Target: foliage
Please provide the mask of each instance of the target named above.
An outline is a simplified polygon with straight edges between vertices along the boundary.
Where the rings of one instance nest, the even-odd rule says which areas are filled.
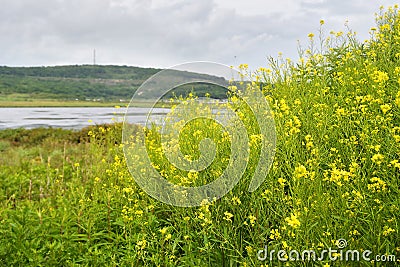
[[[84,65],[80,66],[33,67],[12,67],[0,66],[0,99],[8,99],[14,95],[18,96],[16,100],[48,99],[69,100],[92,100],[113,101],[122,99],[126,101],[130,99],[139,86],[146,80],[161,70],[159,69],[122,66],[106,66],[94,65],[96,66]],[[207,92],[211,93],[214,98],[226,98],[225,92],[217,87],[209,84],[207,85],[195,85],[199,94]],[[192,86],[181,86],[174,91],[176,95],[186,95],[192,90]],[[205,76],[202,74],[179,72],[180,75],[199,77]],[[217,80],[221,78],[215,77],[211,78]],[[170,93],[167,97],[171,97]]]
[[[377,18],[377,27],[371,30],[371,39],[363,43],[356,42],[354,33],[333,33],[323,41],[320,49],[315,49],[314,35],[310,34],[310,46],[298,63],[281,59],[271,59],[269,68],[262,68],[251,74],[243,64],[240,69],[253,77],[255,87],[261,85],[274,113],[278,140],[274,164],[261,188],[251,194],[245,190],[249,179],[244,179],[228,194],[213,203],[205,202],[201,207],[183,208],[166,205],[151,198],[138,187],[125,165],[120,138],[121,125],[105,126],[84,130],[79,142],[72,142],[76,133],[53,130],[8,130],[0,133],[0,139],[3,145],[0,173],[0,263],[5,266],[22,265],[50,265],[211,266],[315,266],[371,266],[371,261],[331,261],[327,258],[320,262],[299,261],[291,262],[262,262],[257,260],[257,252],[266,245],[272,250],[314,250],[318,252],[338,246],[337,241],[342,238],[348,241],[347,249],[372,251],[373,255],[396,255],[399,260],[400,156],[400,19],[397,7],[381,11]],[[149,140],[148,146],[152,158],[160,173],[176,174],[164,160],[156,132],[146,129]],[[225,136],[211,132],[213,125],[196,125],[202,129],[189,128],[185,134],[189,136],[199,134],[198,139],[207,136],[221,141]],[[218,157],[222,161],[213,165],[213,171],[222,172],[227,140],[222,141]],[[181,140],[183,151],[188,157],[197,155],[198,150]],[[189,183],[195,175],[175,177],[174,182]],[[396,266],[395,262],[374,262],[374,266]],[[257,145],[256,131],[250,134],[251,146]],[[247,118],[247,109],[238,109],[242,117]],[[257,165],[257,158],[251,157],[249,165]],[[16,139],[28,145],[21,146],[12,142]]]

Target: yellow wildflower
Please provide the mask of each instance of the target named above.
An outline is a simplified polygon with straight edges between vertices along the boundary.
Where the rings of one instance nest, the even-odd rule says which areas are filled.
[[[283,178],[278,178],[278,182],[281,186],[285,186],[285,184],[287,180]]]
[[[291,214],[291,216],[286,218],[285,217],[285,221],[289,224],[288,225],[294,228],[298,228],[300,225],[300,220],[299,222],[298,218],[296,214]]]
[[[231,200],[234,205],[240,205],[241,203],[241,201],[239,197],[235,196],[231,198]]]
[[[168,227],[165,227],[159,230],[162,235],[165,235],[168,229]]]
[[[294,177],[297,179],[307,176],[308,172],[305,166],[301,165],[300,165],[296,167],[295,166]]]
[[[395,230],[389,227],[385,226],[384,228],[383,235],[386,236],[390,235],[392,232],[397,232]]]
[[[172,237],[172,235],[171,234],[167,234],[165,237],[165,241],[167,241],[171,239]]]
[[[234,215],[232,213],[228,212],[224,212],[224,216],[225,214],[224,219],[225,220],[231,222],[233,221],[230,219],[232,219]]]
[[[378,153],[379,154],[374,154],[371,159],[372,161],[378,165],[380,165],[384,159],[384,156],[383,155]]]
[[[251,226],[254,226],[256,219],[256,217],[252,215],[250,215],[248,216]]]
[[[380,105],[380,107],[383,113],[386,114],[391,108],[392,107],[388,104],[382,104],[384,105]]]

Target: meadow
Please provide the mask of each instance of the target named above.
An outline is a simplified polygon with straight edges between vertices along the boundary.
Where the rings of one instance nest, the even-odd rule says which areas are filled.
[[[239,104],[238,115],[247,122],[250,150],[247,168],[241,180],[228,194],[215,201],[204,201],[200,207],[177,207],[163,203],[147,195],[137,184],[128,170],[123,151],[122,124],[92,126],[79,131],[55,129],[17,129],[0,131],[0,265],[9,266],[327,266],[398,266],[400,259],[399,217],[400,207],[400,18],[398,6],[379,10],[369,40],[358,41],[355,32],[326,32],[323,20],[318,34],[309,33],[309,46],[300,51],[300,60],[296,62],[282,57],[271,58],[268,66],[252,71],[243,63],[239,69],[254,82],[250,86],[261,89],[273,112],[277,139],[274,162],[264,182],[255,192],[248,192],[247,187],[258,161],[260,135],[248,109]],[[146,132],[149,156],[158,172],[177,184],[192,186],[207,183],[207,172],[200,175],[171,168],[163,154],[156,128],[147,129],[137,126],[132,132]],[[176,140],[176,144],[182,144],[182,153],[192,160],[199,157],[198,143],[201,138],[211,137],[219,144],[216,159],[208,173],[215,177],[225,169],[230,145],[226,134],[212,134],[213,127],[193,123],[183,134],[196,137],[195,145],[188,143],[186,138]],[[337,250],[319,260],[298,259],[296,253],[277,255],[279,251],[295,251],[314,250],[318,256],[328,249]],[[350,250],[360,252],[360,261],[340,259],[340,253]],[[265,260],[259,259],[263,255],[266,245],[269,252]],[[361,254],[367,255],[369,260],[362,259]],[[274,249],[273,260],[268,257]]]

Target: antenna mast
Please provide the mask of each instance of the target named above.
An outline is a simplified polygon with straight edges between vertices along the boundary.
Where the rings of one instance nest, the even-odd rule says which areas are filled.
[[[93,52],[93,65],[96,65],[96,49],[94,49]]]

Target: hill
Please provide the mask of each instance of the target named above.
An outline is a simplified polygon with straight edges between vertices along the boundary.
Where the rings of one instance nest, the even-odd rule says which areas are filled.
[[[125,66],[101,65],[74,65],[70,66],[34,67],[14,67],[0,66],[0,100],[41,100],[45,99],[60,100],[69,100],[108,101],[128,101],[140,85],[147,79],[162,69]],[[225,90],[212,85],[197,85],[196,92],[201,96],[208,92],[215,98],[225,98]],[[184,95],[194,88],[191,86],[183,86],[174,91],[178,95]],[[184,75],[204,76],[204,74],[186,73]],[[218,80],[223,78],[213,77],[212,79]]]

